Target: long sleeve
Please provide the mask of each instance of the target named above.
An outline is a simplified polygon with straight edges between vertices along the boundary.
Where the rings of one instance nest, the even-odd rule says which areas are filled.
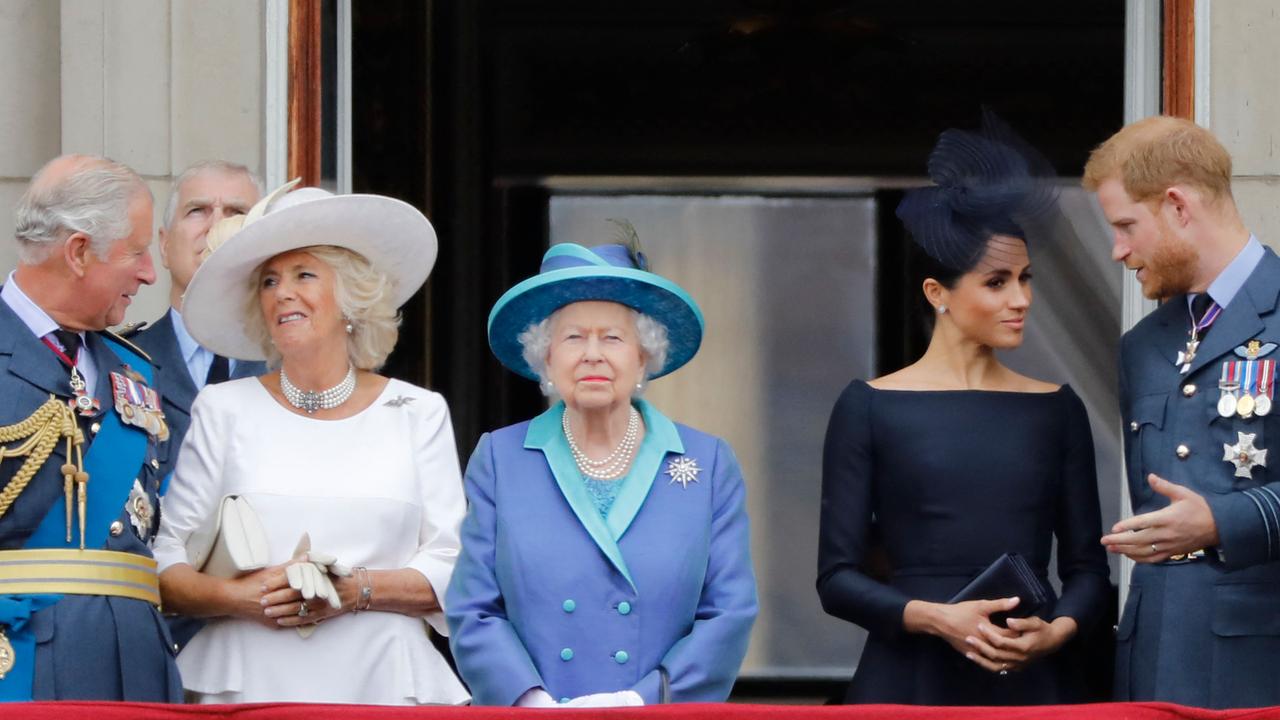
[[[1079,397],[1068,388],[1064,388],[1065,436],[1055,530],[1058,543],[1058,573],[1062,583],[1062,594],[1055,608],[1055,617],[1067,616],[1076,620],[1083,634],[1098,618],[1108,594],[1109,570],[1104,550],[1098,541],[1102,531],[1094,449],[1087,412]]]
[[[749,523],[746,511],[746,492],[740,467],[730,447],[718,440],[713,480],[714,500],[708,566],[692,628],[688,634],[676,641],[659,664],[668,674],[671,702],[722,702],[728,698],[747,648],[751,629],[758,610],[756,586],[750,551]],[[650,705],[660,701],[660,673],[655,669],[632,688]]]
[[[175,472],[167,492],[161,500],[161,523],[153,548],[159,573],[176,564],[189,563],[185,545],[192,533],[203,526],[217,511],[218,504],[223,495],[222,469],[227,449],[226,436],[229,430],[226,414],[220,410],[214,393],[199,394],[192,407],[192,422],[184,440]]]
[[[472,692],[476,705],[511,706],[527,690],[544,684],[523,643],[506,615],[505,602],[497,580],[495,552],[497,525],[495,499],[496,476],[490,436],[486,433],[480,440],[468,464],[464,481],[469,508],[462,524],[462,550],[447,592],[446,613],[451,631],[450,644],[460,673]]]
[[[874,505],[874,457],[871,438],[870,389],[864,382],[854,381],[842,393],[833,410],[824,445],[817,588],[823,608],[828,614],[854,623],[874,632],[888,636],[903,632],[902,621],[904,609],[910,598],[901,592],[871,578],[862,571],[867,556]]]
[[[460,549],[459,527],[466,509],[455,441],[448,406],[441,397],[433,395],[427,416],[419,420],[415,436],[415,461],[422,512],[418,551],[405,565],[418,571],[427,579],[443,605]],[[448,635],[448,627],[442,610],[426,615],[425,619],[442,634]]]

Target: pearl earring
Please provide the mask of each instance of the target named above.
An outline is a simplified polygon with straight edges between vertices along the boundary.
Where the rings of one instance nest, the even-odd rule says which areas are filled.
[[[947,307],[944,305],[939,305],[937,308],[937,313],[940,315],[945,314],[947,311]]]
[[[635,389],[637,392],[642,391],[644,386],[642,382],[637,382],[635,385]]]
[[[345,332],[350,336],[353,332],[354,328],[352,323],[349,320],[345,325]]]

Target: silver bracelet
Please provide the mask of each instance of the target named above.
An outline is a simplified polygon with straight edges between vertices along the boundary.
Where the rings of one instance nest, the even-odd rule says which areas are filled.
[[[353,610],[353,614],[363,611],[367,611],[371,608],[373,596],[373,589],[367,568],[363,566],[359,566],[351,568],[359,584],[359,592]]]

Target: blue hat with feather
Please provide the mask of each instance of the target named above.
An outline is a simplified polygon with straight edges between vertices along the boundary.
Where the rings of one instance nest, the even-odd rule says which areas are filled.
[[[653,318],[666,326],[669,344],[665,366],[652,377],[669,374],[691,360],[700,346],[704,327],[702,313],[693,298],[677,284],[648,270],[647,260],[634,242],[627,244],[608,244],[589,248],[573,243],[554,244],[545,254],[538,274],[515,285],[495,303],[488,320],[488,336],[491,349],[502,364],[523,377],[536,380],[537,376],[525,361],[518,336],[531,325],[540,322],[562,307],[580,301],[609,301],[619,303]]]
[[[984,108],[981,126],[977,132],[952,129],[942,132],[928,160],[928,173],[935,186],[908,190],[896,211],[916,243],[937,262],[958,271],[968,273],[984,255],[991,235],[1007,235],[1026,240],[1025,225],[1037,220],[1054,207],[1057,197],[1056,175],[1047,159],[989,110]]]

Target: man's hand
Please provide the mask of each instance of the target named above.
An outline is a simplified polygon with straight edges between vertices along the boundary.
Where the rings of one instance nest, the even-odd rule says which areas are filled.
[[[1220,541],[1215,522],[1208,504],[1201,495],[1190,489],[1170,482],[1150,473],[1147,478],[1151,489],[1171,500],[1169,507],[1126,519],[1113,525],[1112,533],[1101,538],[1101,543],[1111,552],[1125,555],[1136,562],[1153,563],[1164,561],[1170,557],[1216,546]]]

